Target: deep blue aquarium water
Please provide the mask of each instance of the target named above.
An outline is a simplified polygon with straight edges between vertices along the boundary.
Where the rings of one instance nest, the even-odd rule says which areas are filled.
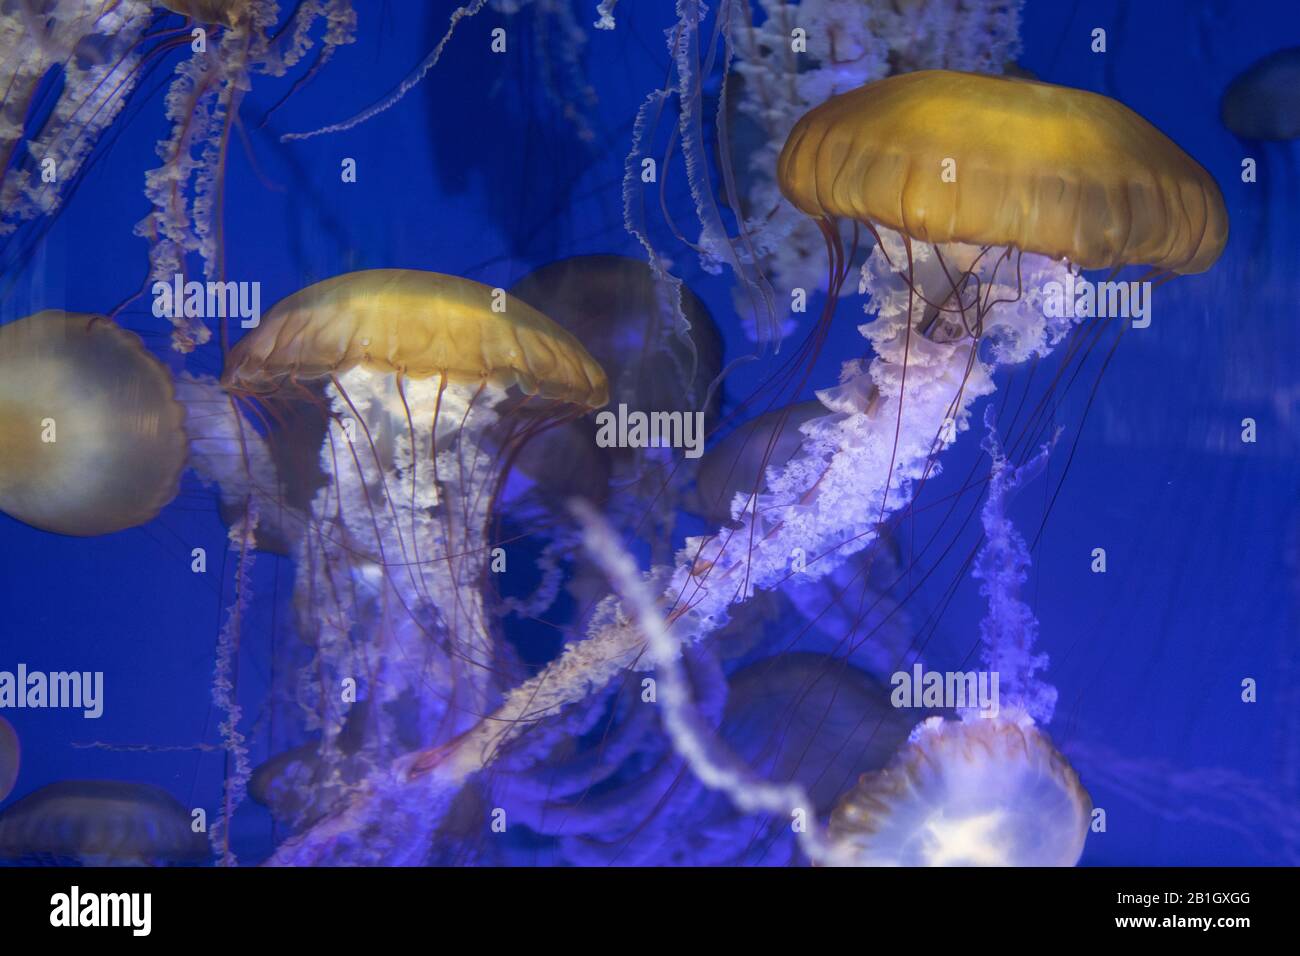
[[[5,863],[609,865],[1010,864],[1286,866],[1300,862],[1300,224],[1300,20],[1291,2],[929,2],[782,0],[467,3],[386,0],[176,3],[0,2],[0,512],[0,855]],[[1125,292],[1111,315],[1061,315],[1050,299],[1066,279]],[[637,436],[636,414],[667,429],[663,448]]]

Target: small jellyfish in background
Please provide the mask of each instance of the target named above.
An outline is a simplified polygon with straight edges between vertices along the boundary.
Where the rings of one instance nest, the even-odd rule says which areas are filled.
[[[1279,141],[1300,138],[1300,46],[1274,52],[1257,61],[1232,80],[1225,91],[1221,106],[1223,124],[1236,135],[1246,140]]]
[[[269,422],[266,442],[299,440],[280,427],[295,420],[293,406],[303,403],[326,411],[330,422],[317,456],[323,480],[296,536],[298,633],[315,657],[303,667],[298,699],[309,733],[321,733],[317,754],[322,782],[308,802],[318,807],[364,781],[368,772],[412,749],[444,742],[484,714],[511,664],[482,605],[492,547],[492,519],[502,477],[521,445],[539,432],[605,404],[609,388],[604,372],[577,339],[533,308],[503,292],[466,279],[436,273],[390,269],[347,274],[315,284],[281,301],[228,355],[222,385],[249,414]],[[237,467],[217,480],[234,483],[252,504],[250,515],[276,510],[276,485],[246,484],[261,466],[240,473],[239,457],[263,440],[249,425],[232,439],[224,461]],[[404,851],[419,856],[422,843],[394,829]],[[355,681],[357,709],[338,690]],[[433,813],[420,826],[437,825]]]
[[[766,468],[782,468],[799,450],[805,439],[800,429],[803,423],[826,414],[826,408],[820,401],[812,400],[774,409],[739,425],[721,441],[712,446],[700,462],[695,475],[694,493],[689,503],[692,510],[719,526],[732,522],[733,511],[742,512],[751,506],[752,499],[764,488]]]
[[[685,284],[657,280],[647,262],[616,255],[584,255],[539,266],[509,289],[510,294],[546,315],[580,340],[609,376],[611,407],[652,415],[699,416],[693,433],[702,448],[706,432],[715,426],[721,403],[720,389],[712,386],[722,370],[722,335],[705,305]],[[562,553],[575,556],[575,530],[566,503],[576,495],[593,502],[658,550],[669,547],[681,487],[673,462],[680,449],[601,447],[596,422],[585,418],[563,423],[526,443],[515,460],[516,470],[534,481],[532,492],[520,500],[504,502],[503,511],[530,534],[540,533],[549,539],[547,561]],[[606,594],[600,570],[583,566],[580,562],[566,586],[581,606],[589,606]],[[534,600],[528,609],[535,615],[544,609]]]
[[[958,708],[958,721],[934,717],[923,721],[887,768],[866,775],[837,803],[828,831],[836,849],[835,861],[860,865],[945,866],[1072,866],[1080,859],[1093,807],[1074,770],[1035,723],[1050,722],[1058,693],[1041,678],[1049,657],[1035,651],[1039,622],[1019,594],[1030,564],[1028,548],[1005,511],[1011,495],[1043,471],[1055,440],[1042,446],[1034,457],[1019,467],[1008,461],[999,442],[992,405],[984,413],[987,434],[982,446],[992,459],[988,493],[982,510],[983,542],[972,569],[989,607],[981,626],[982,662],[987,673],[1001,678],[1002,692],[976,706],[973,700]]]
[[[891,866],[1073,866],[1082,854],[1092,806],[1073,769],[1031,721],[1020,722],[1001,718],[952,721],[936,717],[922,722],[888,768],[866,775],[839,801],[831,817],[829,834],[857,865]]]
[[[199,863],[208,859],[207,839],[193,830],[190,812],[165,791],[152,785],[104,780],[72,780],[51,784],[25,796],[0,813],[0,858],[13,861],[95,865],[155,865]]]
[[[1272,262],[1285,262],[1294,245],[1294,235],[1273,235],[1273,209],[1276,204],[1293,210],[1300,202],[1300,158],[1295,151],[1295,141],[1300,138],[1300,46],[1274,52],[1255,62],[1230,82],[1223,95],[1220,112],[1224,126],[1242,141],[1248,157],[1255,159],[1258,188],[1249,188],[1246,196],[1259,196],[1257,233],[1252,244],[1251,271],[1262,275]]]
[[[614,255],[586,255],[564,259],[539,267],[509,289],[510,294],[536,308],[581,340],[609,375],[611,404],[623,403],[634,409],[661,411],[703,411],[709,423],[718,416],[720,393],[709,388],[722,368],[722,335],[704,303],[687,286],[658,281],[645,261]],[[680,294],[680,309],[672,300]]]
[[[0,327],[0,510],[38,528],[70,535],[100,535],[140,525],[152,519],[177,493],[188,449],[184,427],[185,410],[175,399],[170,372],[147,351],[138,337],[101,316],[46,310]]]
[[[6,719],[0,716],[0,801],[4,800],[12,791],[17,781],[21,760],[21,745],[16,731]]]

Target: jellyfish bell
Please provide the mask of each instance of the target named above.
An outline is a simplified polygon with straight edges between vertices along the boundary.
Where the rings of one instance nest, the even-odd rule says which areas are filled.
[[[934,716],[919,725],[888,767],[865,775],[842,797],[832,814],[829,831],[839,863],[869,866],[1074,866],[1082,854],[1093,804],[1074,771],[1034,722],[1005,713],[1001,717],[953,721]]]
[[[1185,275],[1205,271],[1219,256],[1227,239],[1228,221],[1219,187],[1205,170],[1146,120],[1116,101],[1097,94],[1034,81],[930,69],[883,79],[836,97],[809,112],[795,126],[781,153],[777,172],[784,195],[804,213],[820,220],[846,218],[887,228],[924,243],[1008,247],[1096,269],[1139,263]]]
[[[510,294],[542,312],[579,339],[609,376],[611,402],[649,410],[705,410],[710,417],[716,415],[720,397],[708,389],[714,378],[721,371],[722,337],[705,304],[684,284],[680,287],[681,309],[688,328],[676,328],[670,285],[658,282],[646,261],[614,255],[586,255],[560,260],[538,268],[510,288]]]
[[[732,522],[732,509],[748,507],[749,499],[763,489],[765,469],[784,466],[799,450],[804,441],[800,426],[807,421],[830,413],[820,401],[812,400],[774,409],[740,425],[704,454],[696,471],[694,492],[689,501],[691,509],[713,523],[721,525]]]
[[[646,414],[675,416],[685,430],[687,415],[700,439],[717,418],[721,391],[712,387],[722,368],[722,337],[705,304],[684,284],[657,279],[647,262],[616,255],[583,255],[552,262],[531,272],[512,287],[509,293],[534,307],[579,339],[609,376],[611,405]],[[579,607],[592,608],[606,590],[602,571],[585,565],[577,551],[568,501],[581,497],[639,529],[646,540],[657,543],[669,540],[679,483],[673,481],[673,453],[603,444],[594,421],[583,419],[560,424],[524,445],[515,462],[515,472],[531,480],[531,488],[516,482],[504,511],[517,526],[548,541],[551,554],[578,562],[567,586]]]
[[[21,745],[15,729],[5,718],[0,717],[0,801],[4,800],[12,791],[17,780],[21,759]]]
[[[1244,140],[1282,141],[1300,138],[1300,47],[1292,47],[1274,52],[1255,62],[1231,81],[1224,93],[1221,104],[1221,117],[1225,128]]]
[[[153,865],[199,863],[208,858],[208,843],[202,834],[194,832],[189,811],[167,792],[153,785],[103,780],[71,780],[48,785],[20,799],[0,814],[0,860],[46,860],[58,863],[79,862],[88,865]]]
[[[870,674],[833,655],[795,651],[756,661],[732,674],[720,735],[744,762],[767,780],[798,781],[810,795],[819,812],[829,811],[847,785],[861,774],[881,769],[907,739],[915,717],[890,705],[888,688]]]
[[[145,349],[139,338],[104,317],[48,310],[0,327],[0,510],[37,528],[69,535],[101,535],[147,523],[175,497],[188,451],[182,406],[175,401],[173,384],[168,370]]]

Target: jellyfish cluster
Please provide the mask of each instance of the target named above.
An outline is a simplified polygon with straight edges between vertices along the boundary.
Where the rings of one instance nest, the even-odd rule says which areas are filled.
[[[145,529],[198,502],[221,528],[221,620],[210,640],[212,720],[196,752],[221,756],[219,790],[187,800],[141,781],[75,779],[24,788],[18,731],[0,716],[0,859],[123,864],[1074,866],[1096,819],[1087,775],[1057,741],[1056,647],[1027,592],[1036,540],[1009,505],[1026,485],[1050,495],[1082,426],[1054,414],[1092,353],[1114,353],[1125,323],[1053,312],[1047,291],[1095,273],[1159,283],[1212,270],[1228,240],[1228,213],[1215,177],[1153,124],[1112,97],[1021,76],[1018,3],[723,0],[715,8],[680,0],[666,27],[670,73],[625,119],[600,199],[618,210],[606,250],[558,249],[511,274],[413,261],[306,275],[249,327],[209,317],[155,317],[150,339],[131,330],[120,301],[84,314],[57,300],[0,326],[0,512],[50,535],[89,537]],[[170,68],[159,167],[141,173],[140,275],[227,281],[227,156],[251,136],[244,105],[262,85],[296,76],[263,119],[281,133],[257,148],[337,166],[335,144],[378,123],[417,122],[416,101],[467,38],[531,18],[541,96],[559,105],[582,149],[603,149],[601,88],[587,73],[584,50],[643,21],[610,1],[581,12],[564,2],[472,2],[456,9],[415,71],[361,112],[313,130],[278,125],[312,80],[338,69],[370,13],[341,0],[98,4],[17,0],[0,11],[0,71],[5,281],[21,281],[41,223],[52,222],[150,70]],[[1294,139],[1286,57],[1260,65],[1225,94],[1223,119],[1247,139]],[[894,693],[899,674],[976,669],[1000,688],[994,711],[939,697],[916,708]],[[697,422],[707,440],[698,460],[666,442],[604,441],[595,416],[608,409],[641,410],[669,426]],[[965,588],[987,609],[945,647],[938,612]],[[421,230],[454,230],[451,217],[433,216]],[[250,857],[250,830],[271,835]]]

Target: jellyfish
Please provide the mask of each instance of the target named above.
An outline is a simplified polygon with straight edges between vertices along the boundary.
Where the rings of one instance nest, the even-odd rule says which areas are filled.
[[[0,801],[4,800],[12,791],[17,780],[21,759],[21,745],[15,729],[8,721],[0,716]]]
[[[163,789],[151,785],[107,780],[70,780],[51,784],[23,797],[0,814],[0,858],[11,860],[45,860],[65,865],[74,861],[86,865],[155,865],[199,863],[207,859],[207,840],[193,829],[190,812]]]
[[[1223,95],[1221,114],[1225,127],[1244,140],[1283,141],[1300,138],[1300,91],[1296,88],[1300,82],[1300,48],[1294,47],[1273,52],[1257,61],[1232,80]]]
[[[69,535],[101,535],[147,523],[176,496],[188,449],[184,428],[184,408],[175,400],[171,375],[145,348],[138,337],[101,316],[47,310],[0,327],[0,510],[34,527]]]
[[[722,370],[721,334],[703,302],[684,283],[679,287],[659,282],[646,262],[615,255],[576,256],[542,266],[514,285],[509,293],[550,317],[582,342],[610,377],[610,404],[648,413],[701,414],[704,430],[714,427],[720,407],[720,388],[713,387]],[[577,494],[620,516],[620,523],[639,528],[641,538],[660,548],[670,539],[681,482],[675,473],[681,456],[668,449],[631,449],[599,446],[594,423],[580,419],[548,430],[522,448],[515,468],[532,478],[545,515],[524,511],[516,515],[535,530],[547,525],[554,551],[575,552],[567,500]],[[593,583],[580,567],[570,583],[570,591],[585,604],[604,595],[590,592]]]
[[[410,750],[447,741],[485,713],[509,664],[505,650],[494,641],[482,601],[492,554],[509,555],[491,542],[493,510],[502,478],[519,446],[535,434],[605,404],[609,387],[604,372],[577,339],[522,301],[471,280],[429,272],[388,269],[346,274],[310,286],[280,302],[230,353],[221,384],[254,418],[269,421],[268,442],[295,439],[280,432],[301,403],[325,408],[330,424],[318,457],[325,482],[313,498],[296,553],[298,632],[315,657],[303,670],[299,698],[309,732],[319,734],[320,789],[312,798],[321,805],[367,783],[367,773]],[[276,488],[259,487],[249,495],[273,497]]]
[[[550,839],[556,860],[576,865],[785,865],[797,859],[789,821],[745,815],[695,780],[663,735],[656,708],[648,707],[627,689],[596,695],[563,716],[534,726],[497,759],[488,780],[493,802],[534,834]],[[695,647],[684,660],[697,715],[715,729],[719,740],[739,758],[773,781],[796,781],[809,792],[818,814],[829,812],[836,799],[861,773],[882,768],[907,736],[913,720],[890,706],[886,687],[866,673],[829,655],[796,652],[763,657],[727,674],[710,647]]]
[[[839,241],[838,220],[849,219],[877,240],[863,267],[860,285],[876,318],[861,328],[876,356],[844,362],[839,383],[816,393],[828,413],[802,424],[800,451],[780,468],[764,469],[765,486],[728,528],[687,538],[671,565],[651,567],[645,578],[658,592],[672,647],[689,648],[726,625],[733,607],[791,578],[795,552],[809,558],[799,574],[821,579],[876,541],[885,520],[907,514],[918,492],[939,473],[941,453],[968,429],[971,405],[995,391],[994,372],[1049,355],[1069,337],[1071,357],[1087,354],[1111,322],[1076,328],[1076,319],[1045,308],[1046,290],[1072,279],[1071,266],[1096,269],[1148,264],[1161,276],[1208,270],[1225,246],[1228,224],[1219,189],[1208,173],[1154,127],[1117,102],[1090,93],[1029,81],[939,70],[890,77],[833,98],[798,121],[778,161],[778,179],[788,199],[824,227],[831,294],[821,321],[829,322],[853,258]],[[637,618],[610,597],[591,618],[585,639],[570,642],[555,661],[505,694],[494,713],[451,742],[405,758],[395,767],[416,794],[444,793],[491,765],[502,748],[534,722],[553,716],[629,670],[648,670],[665,664]],[[1007,454],[1020,462],[1051,424],[1041,402],[1007,426]],[[322,835],[378,811],[365,797],[319,831]],[[944,182],[945,160],[951,160],[957,179]],[[957,499],[982,485],[972,479]]]
[[[955,721],[933,716],[919,725],[908,742],[885,769],[864,775],[835,807],[828,832],[839,848],[847,851],[847,863],[876,866],[1073,866],[1081,856],[1092,811],[1091,800],[1071,767],[1033,723],[998,718]]]
[[[1251,269],[1262,275],[1268,263],[1279,258],[1268,254],[1278,240],[1284,258],[1293,246],[1292,236],[1272,236],[1271,211],[1282,188],[1285,207],[1294,208],[1300,193],[1295,142],[1300,136],[1300,95],[1296,92],[1300,79],[1300,46],[1274,52],[1253,63],[1229,83],[1222,97],[1220,113],[1224,126],[1238,138],[1256,161],[1256,174],[1263,200],[1259,205],[1259,223],[1251,258]],[[1248,195],[1257,195],[1253,188]]]
[[[761,0],[762,21],[758,23],[748,5],[740,5],[731,31],[735,57],[726,98],[727,114],[719,113],[720,170],[727,193],[735,192],[745,215],[741,227],[779,299],[788,298],[794,289],[826,291],[826,272],[822,258],[823,240],[815,224],[783,197],[776,175],[777,156],[795,123],[811,109],[830,98],[891,74],[937,68],[985,73],[998,73],[1019,54],[1020,3],[946,2],[921,4],[871,0],[843,4],[832,0]],[[803,29],[808,49],[795,54],[791,49],[791,30]],[[780,324],[779,333],[788,336],[797,326],[791,317]],[[752,146],[736,135],[748,128],[758,133]]]

